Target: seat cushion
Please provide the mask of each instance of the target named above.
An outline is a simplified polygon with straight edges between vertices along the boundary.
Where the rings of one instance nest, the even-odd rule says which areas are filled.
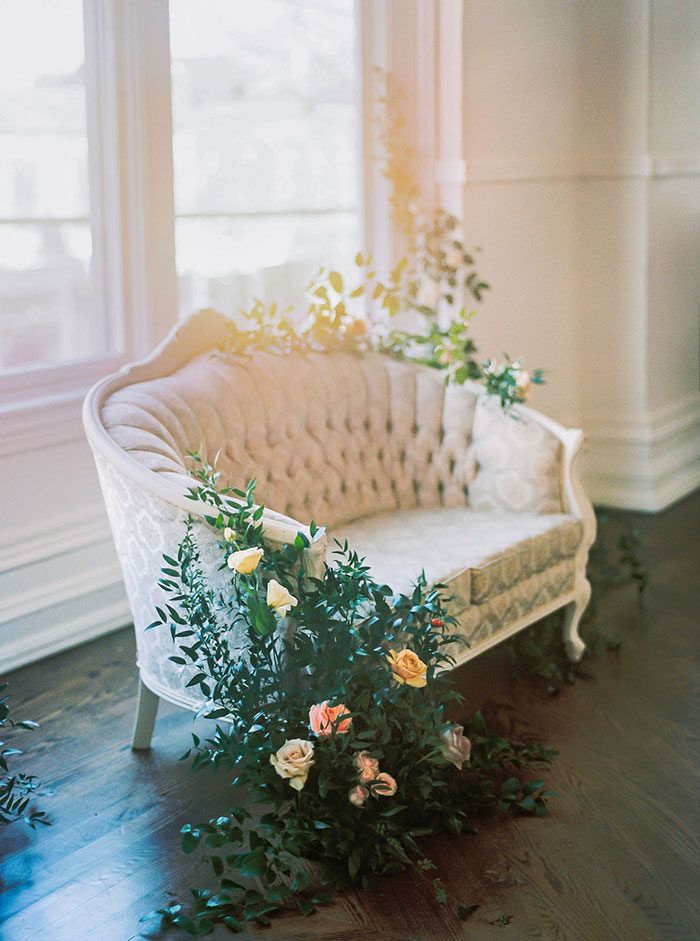
[[[582,528],[579,520],[564,514],[486,513],[464,508],[437,508],[398,511],[373,515],[330,531],[329,546],[336,550],[332,540],[347,540],[351,547],[366,558],[376,580],[389,585],[396,591],[407,591],[423,569],[430,584],[444,583],[453,599],[451,610],[456,616],[469,605],[483,605],[521,583],[539,584],[538,574],[558,566],[565,581],[574,562],[561,567],[561,563],[572,559],[582,539]]]

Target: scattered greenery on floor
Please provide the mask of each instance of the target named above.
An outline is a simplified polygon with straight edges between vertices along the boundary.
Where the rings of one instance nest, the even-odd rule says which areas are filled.
[[[6,825],[21,819],[33,829],[39,824],[48,825],[45,812],[34,807],[32,802],[40,783],[36,777],[11,768],[11,765],[18,756],[22,755],[22,751],[13,745],[16,730],[35,730],[39,727],[37,723],[31,720],[14,721],[10,716],[8,688],[9,684],[0,684],[0,729],[9,731],[11,742],[0,741],[0,825]]]
[[[643,557],[643,540],[638,530],[631,526],[624,513],[596,508],[597,529],[596,538],[589,555],[588,576],[592,586],[591,600],[582,622],[581,632],[587,646],[583,662],[573,664],[567,659],[561,639],[562,611],[555,612],[535,627],[518,634],[504,645],[514,676],[541,679],[549,693],[557,693],[564,685],[588,678],[587,661],[607,651],[619,651],[621,640],[600,623],[600,599],[603,588],[633,589],[639,604],[643,603],[644,596],[650,587],[650,576]]]

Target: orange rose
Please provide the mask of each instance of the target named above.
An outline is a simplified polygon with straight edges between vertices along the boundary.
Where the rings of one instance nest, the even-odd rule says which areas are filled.
[[[418,688],[423,687],[427,684],[426,674],[428,666],[411,650],[407,648],[399,652],[390,651],[388,658],[393,677],[396,682]]]

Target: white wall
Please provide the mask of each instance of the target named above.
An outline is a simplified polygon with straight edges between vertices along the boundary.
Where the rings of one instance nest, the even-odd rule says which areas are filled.
[[[31,426],[23,430],[21,421],[5,419],[0,436],[0,512],[2,519],[2,543],[0,547],[0,673],[92,638],[130,622],[130,615],[105,513],[93,461],[80,427],[79,402],[74,400],[54,423],[55,441],[45,434],[34,435]]]
[[[483,353],[525,353],[529,365],[548,367],[548,383],[532,402],[566,423],[580,424],[588,431],[587,481],[594,500],[612,505],[650,510],[661,509],[700,484],[700,400],[698,366],[700,183],[700,2],[690,0],[464,0],[463,103],[466,180],[464,199],[467,237],[484,248],[482,269],[493,288],[474,326]]]

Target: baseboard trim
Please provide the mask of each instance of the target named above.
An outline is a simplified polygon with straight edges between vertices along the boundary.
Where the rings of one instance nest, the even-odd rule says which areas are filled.
[[[41,660],[107,634],[111,633],[131,623],[131,616],[126,598],[101,606],[97,606],[81,616],[67,615],[62,619],[53,621],[33,631],[31,637],[21,636],[15,638],[0,649],[0,676],[37,660]]]
[[[45,519],[34,519],[25,524],[4,530],[2,546],[0,544],[0,573],[9,571],[54,557],[101,541],[110,537],[110,530],[104,505],[94,503],[84,507],[79,511],[55,515],[48,523]]]
[[[589,495],[594,503],[610,507],[651,512],[662,511],[700,487],[700,391],[657,409],[647,417],[633,417],[591,424],[588,436],[590,446],[586,458],[585,480]]]

